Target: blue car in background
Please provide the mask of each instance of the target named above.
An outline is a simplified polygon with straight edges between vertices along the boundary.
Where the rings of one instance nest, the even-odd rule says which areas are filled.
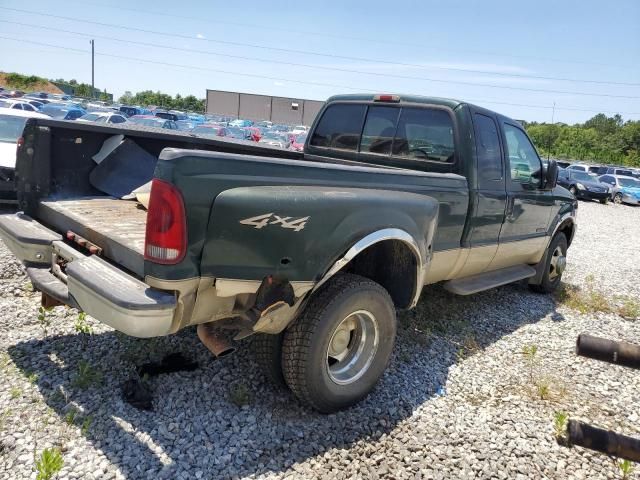
[[[86,110],[79,107],[74,104],[54,104],[50,103],[43,106],[40,111],[45,114],[55,119],[62,120],[75,120],[80,117],[86,114]]]
[[[620,204],[625,203],[635,205],[640,205],[640,180],[630,176],[612,175],[604,175],[599,177],[599,181],[610,186],[612,190],[612,199],[615,203]]]
[[[238,119],[230,122],[229,121],[229,126],[232,127],[237,127],[244,128],[249,127],[253,125],[253,121],[247,120]]]

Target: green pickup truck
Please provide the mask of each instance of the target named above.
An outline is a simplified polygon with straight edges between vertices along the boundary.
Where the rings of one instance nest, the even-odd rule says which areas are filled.
[[[576,227],[577,200],[557,183],[557,166],[552,160],[545,168],[526,133],[516,121],[466,102],[437,98],[389,95],[351,95],[331,97],[317,116],[302,153],[176,134],[154,133],[123,128],[34,119],[28,121],[18,151],[16,182],[20,213],[0,216],[0,235],[9,249],[23,262],[45,305],[68,304],[127,334],[139,337],[163,336],[196,324],[199,338],[216,356],[231,352],[234,342],[254,334],[255,354],[270,377],[287,385],[301,401],[324,413],[339,410],[358,402],[370,392],[388,365],[396,334],[396,310],[415,307],[424,285],[442,282],[447,290],[463,296],[527,278],[532,290],[549,293],[558,286]],[[108,176],[117,185],[129,171],[94,159],[108,139],[120,133],[154,161],[144,177],[143,156],[128,159],[130,172],[152,181],[147,210],[136,201],[105,193]]]

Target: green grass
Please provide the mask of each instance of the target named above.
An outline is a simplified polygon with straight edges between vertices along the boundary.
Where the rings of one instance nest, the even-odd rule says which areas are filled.
[[[37,474],[36,480],[51,480],[62,468],[64,463],[61,451],[57,448],[50,448],[42,451],[40,458],[35,461],[35,470]]]
[[[93,368],[89,363],[83,360],[79,362],[77,372],[72,382],[73,386],[82,389],[86,389],[89,387],[100,383],[102,379],[101,373]]]
[[[22,394],[22,389],[18,387],[12,387],[10,390],[10,395],[11,399],[15,399],[19,398]]]
[[[37,319],[43,331],[43,337],[47,337],[49,328],[52,322],[52,317],[48,314],[51,312],[52,308],[39,307],[38,312]]]
[[[628,320],[636,320],[640,319],[640,302],[634,298],[628,297],[623,297],[620,299],[622,303],[619,307],[617,313],[624,318]]]
[[[567,438],[568,414],[562,411],[557,411],[554,415],[554,423],[553,421],[554,429],[554,434],[557,441],[561,444],[565,443]]]
[[[634,464],[630,461],[626,459],[618,461],[617,465],[620,471],[622,480],[626,480],[630,478],[633,473],[635,469]]]
[[[230,386],[229,391],[229,399],[235,406],[241,407],[249,404],[251,399],[250,392],[247,386],[243,383],[239,383]]]
[[[595,290],[591,282],[587,282],[587,286],[583,289],[572,285],[561,284],[554,295],[557,302],[573,310],[575,310],[583,314],[599,312],[608,313],[614,311],[614,307],[605,295]]]

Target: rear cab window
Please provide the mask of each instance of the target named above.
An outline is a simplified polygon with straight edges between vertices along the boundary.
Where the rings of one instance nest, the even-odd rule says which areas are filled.
[[[448,173],[457,173],[454,124],[451,112],[444,108],[430,105],[416,106],[377,104],[362,104],[337,103],[328,106],[316,126],[309,144],[312,147],[319,147],[319,151],[326,149],[332,149],[351,152],[348,157],[366,163],[399,167],[425,171]]]

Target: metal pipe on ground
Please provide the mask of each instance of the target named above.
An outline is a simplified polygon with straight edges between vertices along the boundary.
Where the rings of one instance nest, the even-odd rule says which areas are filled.
[[[574,420],[569,420],[568,425],[568,439],[571,444],[608,454],[620,458],[636,462],[640,462],[640,439],[618,434],[612,431],[602,429]]]
[[[620,365],[636,369],[640,369],[640,346],[625,342],[618,342],[585,334],[580,334],[577,339],[576,348],[577,355]]]
[[[227,337],[221,334],[219,330],[210,323],[206,323],[197,325],[197,334],[202,343],[218,358],[223,357],[235,352],[236,348],[232,344]]]

